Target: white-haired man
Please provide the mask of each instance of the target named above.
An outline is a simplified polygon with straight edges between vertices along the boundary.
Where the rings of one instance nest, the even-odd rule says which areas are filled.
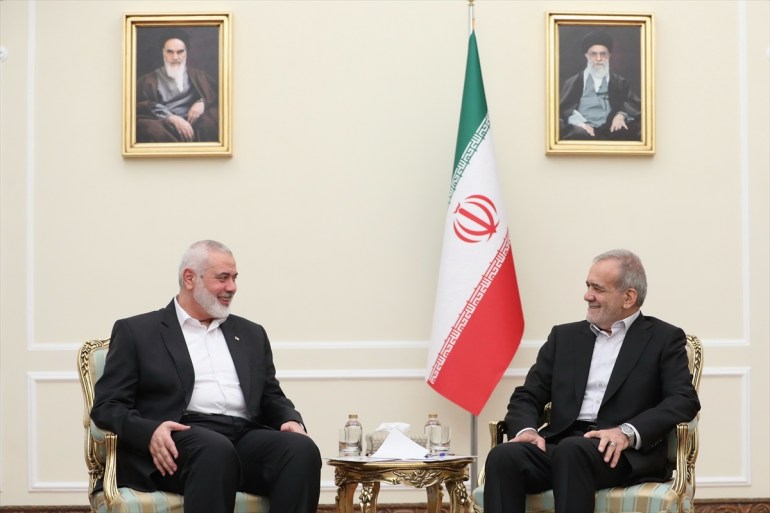
[[[184,495],[184,513],[233,513],[237,490],[269,497],[270,513],[316,513],[320,490],[321,457],[317,446],[306,433],[301,416],[283,392],[275,375],[270,343],[263,327],[230,313],[238,273],[232,252],[219,242],[206,240],[195,243],[183,255],[179,270],[179,293],[164,309],[116,321],[102,378],[95,384],[95,397],[91,417],[97,425],[118,435],[117,484],[144,491],[163,490]]]

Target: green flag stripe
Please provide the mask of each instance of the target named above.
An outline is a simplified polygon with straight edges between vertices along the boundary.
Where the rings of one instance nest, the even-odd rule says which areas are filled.
[[[470,35],[466,67],[466,71],[462,103],[454,164],[456,170],[461,157],[469,144],[472,137],[477,131],[487,114],[487,105],[485,95],[475,32]]]

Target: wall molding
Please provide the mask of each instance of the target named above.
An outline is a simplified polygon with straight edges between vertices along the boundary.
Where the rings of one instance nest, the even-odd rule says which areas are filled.
[[[357,340],[355,341],[273,341],[271,345],[274,352],[287,351],[324,351],[341,350],[348,351],[363,350],[376,351],[383,350],[404,349],[423,350],[427,352],[430,342],[426,341],[404,340]],[[78,350],[83,342],[34,342],[30,340],[28,344],[28,351],[60,351],[73,352]],[[704,346],[717,348],[738,347],[746,347],[750,345],[749,339],[743,338],[720,339],[708,338],[704,339],[699,336]],[[529,340],[525,339],[520,342],[520,348],[538,349],[544,344],[544,339]],[[30,296],[34,293],[31,287],[28,291]],[[28,331],[32,330],[31,322],[28,326]],[[28,313],[32,318],[32,313]]]
[[[751,453],[750,449],[751,435],[751,394],[750,381],[751,369],[747,367],[706,367],[703,371],[703,377],[734,377],[740,380],[741,391],[739,395],[740,405],[740,416],[739,425],[743,429],[740,433],[740,449],[739,453],[741,459],[740,474],[733,476],[720,476],[698,477],[696,463],[696,485],[704,487],[725,487],[748,486],[752,485],[751,474]]]
[[[27,412],[28,470],[28,491],[33,492],[85,492],[87,488],[87,481],[44,481],[39,476],[39,451],[38,442],[41,435],[40,422],[37,415],[38,409],[38,384],[43,383],[79,383],[76,371],[69,372],[27,372],[27,402],[28,408]]]
[[[73,492],[82,493],[87,490],[87,481],[44,481],[39,476],[39,452],[38,442],[41,435],[40,421],[38,417],[38,384],[51,382],[79,384],[77,372],[27,372],[28,424],[28,492]],[[751,454],[749,448],[751,436],[750,383],[751,368],[745,367],[706,367],[703,372],[703,377],[734,377],[740,379],[740,425],[744,427],[741,434],[740,471],[737,475],[698,477],[696,472],[696,486],[707,488],[724,487],[742,487],[751,485]],[[287,381],[322,381],[327,379],[372,380],[398,379],[399,380],[424,379],[424,369],[376,369],[372,370],[326,369],[291,370],[278,373],[278,378]],[[505,377],[523,377],[526,373],[526,368],[506,370]],[[326,480],[321,482],[321,490],[327,492],[333,492],[337,489],[332,481]],[[412,490],[408,487],[393,486],[388,489],[395,492]]]

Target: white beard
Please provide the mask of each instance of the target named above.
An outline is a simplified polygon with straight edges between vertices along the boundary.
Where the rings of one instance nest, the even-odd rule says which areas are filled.
[[[184,63],[174,66],[165,63],[164,65],[166,74],[173,79],[176,85],[179,92],[184,91],[184,79],[186,75],[186,63]]]
[[[195,301],[210,315],[214,318],[224,318],[228,316],[230,308],[218,302],[217,297],[206,289],[201,280],[197,280],[193,292]]]
[[[603,81],[603,79],[609,75],[609,63],[608,61],[603,64],[599,65],[594,65],[589,63],[587,68],[589,73],[594,80],[597,86]]]

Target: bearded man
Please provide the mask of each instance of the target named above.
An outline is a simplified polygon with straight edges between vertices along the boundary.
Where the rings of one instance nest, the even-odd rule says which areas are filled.
[[[164,65],[142,76],[137,81],[136,138],[138,143],[157,142],[217,142],[219,138],[217,94],[217,88],[210,75],[200,69],[187,65],[189,38],[182,29],[171,29],[160,38],[160,44]]]
[[[318,447],[306,433],[301,415],[283,392],[276,376],[269,340],[262,326],[230,313],[238,273],[232,252],[220,242],[207,240],[196,242],[184,253],[179,268],[179,294],[163,309],[116,321],[113,328],[103,376],[97,381],[91,417],[98,427],[117,433],[117,484],[142,491],[162,490],[184,495],[184,513],[233,513],[237,490],[268,497],[270,513],[316,513],[319,498],[321,459]]]
[[[621,76],[610,71],[610,61],[613,44],[612,38],[605,32],[600,30],[588,33],[583,39],[582,46],[587,64],[584,70],[566,80],[562,87],[560,97],[560,111],[561,139],[572,140],[641,140],[641,101],[638,95],[632,90],[630,82]]]

